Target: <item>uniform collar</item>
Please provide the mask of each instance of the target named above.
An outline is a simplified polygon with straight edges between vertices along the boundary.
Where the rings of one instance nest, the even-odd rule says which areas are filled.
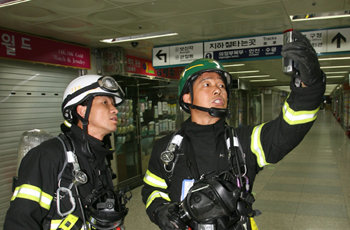
[[[103,142],[89,135],[87,135],[87,138],[89,145],[94,157],[97,159],[103,159],[108,155],[112,154],[114,152],[113,151],[108,149]],[[83,130],[77,126],[76,125],[72,125],[71,129],[71,133],[75,141],[77,145],[82,146],[83,138],[82,139],[83,134]],[[84,152],[83,154],[91,155],[92,154],[86,153]]]

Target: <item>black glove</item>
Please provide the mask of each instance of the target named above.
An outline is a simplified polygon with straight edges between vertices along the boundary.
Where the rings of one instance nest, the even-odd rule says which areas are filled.
[[[156,223],[160,228],[162,230],[180,230],[180,229],[175,223],[173,220],[178,212],[179,208],[177,203],[166,203],[156,209],[154,213],[155,217]]]
[[[293,78],[301,80],[305,85],[310,86],[316,83],[316,82],[324,80],[324,75],[320,68],[320,65],[318,61],[317,55],[315,51],[307,38],[301,33],[297,31],[293,31],[293,34],[292,34],[294,42],[288,43],[283,46],[282,51],[282,57],[292,59],[294,62],[294,66],[296,70],[293,74]]]

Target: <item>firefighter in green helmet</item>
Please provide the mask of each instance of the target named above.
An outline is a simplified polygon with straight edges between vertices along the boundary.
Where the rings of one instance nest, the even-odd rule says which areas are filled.
[[[285,45],[282,50],[282,55],[293,60],[297,68],[291,80],[291,93],[287,98],[278,117],[271,121],[254,126],[231,127],[224,121],[227,113],[230,85],[232,81],[230,74],[215,60],[207,59],[196,60],[186,66],[179,83],[179,105],[183,110],[191,115],[187,120],[183,122],[179,130],[157,141],[154,145],[148,168],[145,175],[142,195],[149,218],[163,230],[186,229],[200,230],[204,229],[257,230],[254,218],[259,212],[253,208],[254,198],[252,194],[253,184],[257,173],[266,165],[276,163],[300,143],[315,121],[325,89],[325,76],[321,69],[315,52],[308,40],[300,33],[295,31],[293,35],[296,41]]]

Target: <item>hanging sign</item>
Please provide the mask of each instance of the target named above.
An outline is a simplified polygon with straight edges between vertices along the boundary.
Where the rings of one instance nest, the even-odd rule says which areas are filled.
[[[283,33],[278,34],[254,36],[237,38],[224,39],[220,40],[199,42],[190,44],[165,46],[161,47],[157,47],[153,49],[153,64],[155,68],[159,67],[160,68],[178,65],[183,65],[200,58],[209,58],[221,61],[231,61],[237,59],[244,59],[249,60],[263,58],[280,58],[283,44]],[[302,33],[307,37],[317,53],[324,53],[350,51],[350,28],[338,28],[334,29],[309,31],[303,31]]]
[[[201,42],[199,43],[194,43],[177,45],[165,47],[159,47],[153,48],[153,57],[152,62],[154,67],[162,67],[178,65],[183,65],[192,62],[192,61],[203,57],[203,43]]]
[[[262,36],[249,37],[230,39],[215,41],[204,42],[204,58],[211,58],[217,60],[228,60],[246,58],[255,58],[277,56],[281,56],[281,51],[283,40],[282,34],[278,34],[274,35]]]
[[[90,54],[90,49],[85,47],[79,46],[57,41],[24,34],[0,29],[0,57],[12,59],[36,62],[47,64],[86,69],[91,69]]]

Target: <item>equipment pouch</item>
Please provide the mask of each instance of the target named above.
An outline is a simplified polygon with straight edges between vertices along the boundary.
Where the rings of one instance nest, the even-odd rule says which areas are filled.
[[[70,214],[65,218],[63,220],[58,227],[57,230],[80,230],[83,224],[83,221],[76,216],[72,214]]]

